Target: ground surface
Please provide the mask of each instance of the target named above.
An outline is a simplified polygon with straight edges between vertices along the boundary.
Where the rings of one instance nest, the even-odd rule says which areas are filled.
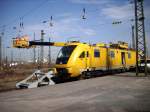
[[[27,77],[37,70],[37,69],[29,67],[32,65],[28,65],[30,66],[25,67],[27,66],[21,68],[17,67],[19,68],[10,69],[6,69],[2,71],[0,71],[0,92],[8,91],[16,89],[16,83],[19,82]],[[48,68],[43,68],[42,70],[45,72],[49,71],[48,70]]]
[[[34,70],[32,69],[10,69],[6,70],[0,71],[0,92],[8,91],[16,89],[15,84],[16,86],[16,83],[24,79],[34,72]]]
[[[67,83],[59,84],[52,86],[43,87],[34,89],[18,90],[7,92],[0,93],[0,111],[3,112],[150,112],[150,77],[135,77],[135,73],[123,73],[121,74],[112,76],[108,76],[90,79],[78,81],[71,82]]]

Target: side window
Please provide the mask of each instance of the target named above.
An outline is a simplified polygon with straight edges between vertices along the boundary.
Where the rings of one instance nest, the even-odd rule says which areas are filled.
[[[110,51],[110,55],[112,59],[113,57],[114,59],[115,55],[114,51]]]
[[[94,52],[94,57],[100,57],[100,51],[97,49],[95,49]]]
[[[128,53],[128,57],[130,60],[131,56],[131,53]]]
[[[79,58],[85,58],[85,52],[84,51],[80,54]]]

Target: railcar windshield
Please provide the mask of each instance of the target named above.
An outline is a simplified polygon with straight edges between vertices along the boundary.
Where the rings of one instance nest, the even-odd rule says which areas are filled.
[[[56,62],[56,64],[67,64],[68,60],[76,46],[77,45],[69,45],[71,46],[66,46],[62,47],[58,55]]]

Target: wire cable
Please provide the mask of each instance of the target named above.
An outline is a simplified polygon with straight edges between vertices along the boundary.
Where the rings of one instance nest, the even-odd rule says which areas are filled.
[[[14,23],[17,23],[15,22],[20,20],[20,18],[24,18],[34,12],[38,9],[40,8],[50,0],[43,0],[42,2],[35,7],[34,7],[27,12],[23,15],[19,17],[18,17],[11,21],[6,24],[5,23],[5,28]],[[1,27],[0,25],[0,29],[2,29],[4,25],[2,25]]]

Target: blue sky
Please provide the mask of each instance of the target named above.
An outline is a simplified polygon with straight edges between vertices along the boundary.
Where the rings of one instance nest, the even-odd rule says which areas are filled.
[[[49,41],[48,40],[50,36],[52,41],[62,41],[73,40],[73,39],[82,41],[83,42],[93,43],[100,42],[108,43],[111,42],[123,41],[131,43],[131,24],[135,24],[129,20],[134,18],[134,10],[133,4],[129,4],[129,0],[0,0],[0,12],[1,16],[0,23],[0,32],[4,28],[1,26],[5,25],[5,34],[3,40],[3,46],[5,47],[5,53],[4,54],[10,56],[10,49],[6,49],[7,46],[11,46],[11,39],[17,36],[19,32],[18,33],[19,28],[20,18],[21,16],[23,18],[24,28],[20,34],[23,35],[27,34],[31,41],[33,38],[33,34],[35,31],[36,39],[40,39],[40,30],[44,29],[46,33],[45,37],[45,41]],[[145,0],[144,6],[145,14],[146,19],[145,20],[146,33],[148,48],[150,47],[150,16],[149,9],[150,11],[150,0]],[[32,59],[32,49],[28,50],[23,50],[13,49],[16,59],[19,59],[21,52],[24,57],[22,59]],[[46,20],[49,21],[51,16],[53,16],[53,27],[49,27],[49,22],[44,24],[42,22]],[[59,48],[52,47],[52,56],[56,57]],[[85,15],[87,19],[83,20],[81,17],[83,14],[82,10],[84,7],[86,10],[86,15]],[[111,23],[115,21],[122,21],[122,24],[114,25]],[[47,49],[45,46],[45,59],[47,56]],[[14,26],[18,28],[15,31],[13,28]]]

